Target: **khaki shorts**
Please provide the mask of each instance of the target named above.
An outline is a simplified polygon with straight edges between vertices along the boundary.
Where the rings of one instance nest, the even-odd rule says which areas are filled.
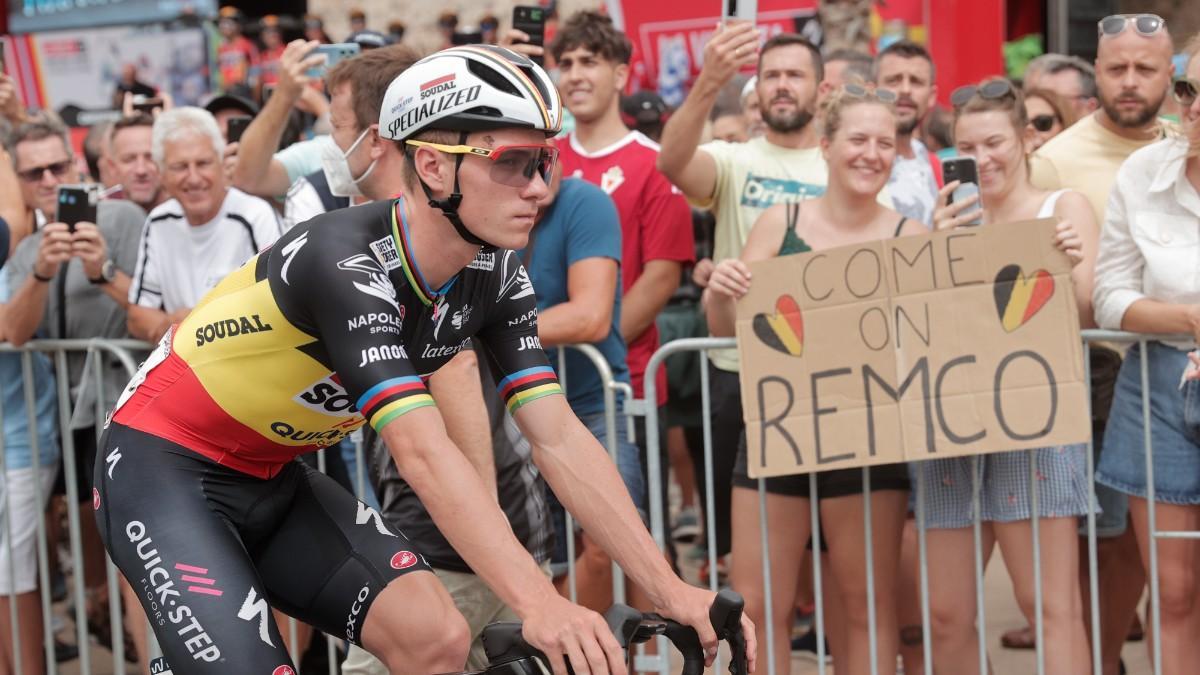
[[[466,666],[468,670],[483,670],[488,666],[481,638],[484,627],[491,623],[499,621],[515,621],[519,619],[477,575],[438,569],[434,571],[451,596],[456,606],[465,618],[471,631],[472,643]],[[389,675],[387,668],[367,651],[355,645],[351,645],[346,659],[342,666],[342,675]],[[543,571],[549,576],[549,564],[542,564]]]

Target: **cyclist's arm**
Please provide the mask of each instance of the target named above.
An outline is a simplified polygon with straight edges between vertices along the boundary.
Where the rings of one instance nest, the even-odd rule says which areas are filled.
[[[519,408],[513,416],[532,447],[534,461],[566,509],[581,522],[586,532],[621,565],[622,569],[646,589],[656,607],[665,607],[670,594],[679,582],[647,531],[611,458],[603,447],[573,413],[564,397],[552,396],[539,399]]]
[[[494,499],[498,499],[494,456],[488,414],[482,395],[477,358],[473,351],[463,350],[429,378],[430,392],[443,416],[450,440],[461,450],[469,462],[473,465]]]

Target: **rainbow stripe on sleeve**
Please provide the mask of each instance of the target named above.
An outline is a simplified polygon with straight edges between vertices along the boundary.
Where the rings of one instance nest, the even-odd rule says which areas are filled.
[[[356,406],[375,431],[380,431],[386,424],[403,414],[416,408],[435,405],[434,399],[429,394],[421,378],[414,376],[405,376],[385,380],[370,388],[358,399]]]
[[[524,405],[541,397],[554,394],[563,394],[553,369],[548,366],[540,366],[519,371],[504,378],[498,383],[498,389],[501,396],[505,401],[510,415]]]

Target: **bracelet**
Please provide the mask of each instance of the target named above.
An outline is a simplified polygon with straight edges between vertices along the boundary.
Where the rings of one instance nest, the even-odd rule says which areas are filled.
[[[32,272],[33,278],[39,282],[46,283],[50,283],[54,278],[40,275],[35,268]]]

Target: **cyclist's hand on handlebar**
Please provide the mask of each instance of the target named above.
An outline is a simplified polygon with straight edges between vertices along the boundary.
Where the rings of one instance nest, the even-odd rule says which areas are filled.
[[[673,619],[696,630],[705,652],[706,666],[711,666],[716,656],[718,639],[711,622],[709,612],[714,602],[716,594],[709,590],[692,586],[680,580],[669,596],[666,606],[657,608],[657,612],[665,617]],[[757,646],[753,622],[743,613],[741,620],[742,631],[745,641],[749,672],[754,672]]]
[[[555,595],[550,601],[523,618],[522,634],[526,642],[545,653],[555,675],[566,675],[568,662],[576,675],[627,675],[623,652],[612,632],[601,615]]]

